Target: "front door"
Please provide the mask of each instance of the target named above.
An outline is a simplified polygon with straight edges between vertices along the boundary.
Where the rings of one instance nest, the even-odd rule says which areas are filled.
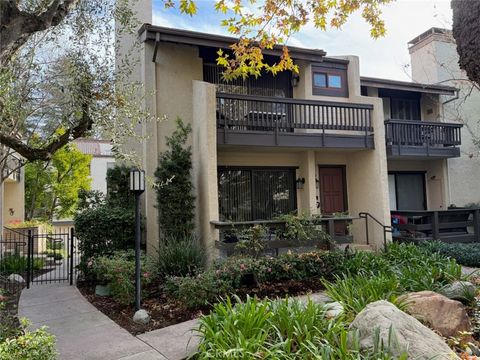
[[[345,168],[338,166],[320,166],[319,171],[320,203],[321,213],[324,215],[330,215],[334,213],[345,212],[346,210],[346,201],[345,195],[346,191],[344,177],[345,179]]]
[[[330,215],[334,213],[343,213],[347,211],[346,203],[345,170],[344,166],[320,166],[319,171],[320,204],[321,214],[324,215]],[[339,222],[335,222],[335,235],[347,235],[347,228],[345,223]]]

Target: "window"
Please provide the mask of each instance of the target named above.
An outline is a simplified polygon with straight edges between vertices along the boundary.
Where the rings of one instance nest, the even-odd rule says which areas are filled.
[[[348,97],[347,64],[332,64],[328,63],[323,65],[318,65],[312,66],[312,91],[313,95],[335,96],[344,97]]]
[[[415,99],[391,98],[391,119],[408,120],[420,120],[420,105],[419,100]]]
[[[389,174],[389,184],[390,202],[391,210],[426,210],[425,179],[425,172],[393,172]]]
[[[289,213],[296,210],[296,197],[295,168],[287,168],[219,167],[218,172],[219,210],[221,220],[235,221],[268,220],[272,219],[279,215]]]

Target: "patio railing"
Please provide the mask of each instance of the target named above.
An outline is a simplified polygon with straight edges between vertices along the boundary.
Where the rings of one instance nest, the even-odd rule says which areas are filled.
[[[275,255],[278,255],[279,249],[285,248],[304,247],[319,247],[329,249],[332,243],[339,244],[347,244],[353,242],[353,236],[348,232],[348,227],[353,221],[360,218],[345,216],[341,217],[335,217],[315,218],[311,220],[312,225],[316,226],[329,236],[330,241],[325,241],[325,239],[311,239],[304,241],[300,241],[296,239],[285,239],[277,235],[277,230],[281,230],[285,228],[286,222],[282,220],[268,220],[237,222],[232,222],[210,221],[220,233],[219,241],[216,242],[216,247],[223,251],[228,256],[232,255],[235,251],[235,247],[238,243],[237,232],[250,227],[261,225],[265,226],[268,230],[264,240],[264,251],[274,251]]]
[[[480,208],[456,208],[442,211],[391,211],[392,219],[393,237],[397,239],[415,240],[426,240],[431,239],[454,243],[480,242]]]

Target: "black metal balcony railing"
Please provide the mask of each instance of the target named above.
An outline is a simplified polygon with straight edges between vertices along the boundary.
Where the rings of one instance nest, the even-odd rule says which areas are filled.
[[[461,124],[433,122],[402,120],[385,120],[386,142],[387,146],[394,150],[391,155],[414,155],[441,156],[450,157],[459,156],[459,150],[457,146],[461,145]]]
[[[372,115],[373,105],[304,100],[287,98],[279,98],[233,94],[217,93],[217,128],[226,132],[248,133],[277,134],[285,137],[297,135],[307,137],[323,137],[323,141],[318,146],[337,146],[341,147],[348,146],[346,139],[365,139],[363,147],[373,147],[372,128]],[[295,131],[302,129],[311,131]],[[330,136],[330,140],[324,140]]]

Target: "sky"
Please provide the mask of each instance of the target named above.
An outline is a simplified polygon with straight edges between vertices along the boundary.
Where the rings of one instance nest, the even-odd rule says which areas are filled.
[[[312,26],[308,26],[290,40],[287,45],[326,50],[327,56],[346,55],[357,55],[360,59],[361,76],[367,76],[410,81],[408,42],[425,31],[432,27],[451,28],[452,18],[452,13],[449,0],[398,0],[384,7],[382,17],[386,23],[387,33],[385,37],[375,40],[370,37],[368,26],[358,13],[353,15],[345,26],[338,30],[321,31]],[[180,14],[175,10],[163,8],[163,0],[153,0],[153,24],[163,26],[224,35],[229,35],[219,23],[224,18],[215,12],[213,6],[214,2],[210,0],[196,0],[199,8],[198,14],[192,17]]]

